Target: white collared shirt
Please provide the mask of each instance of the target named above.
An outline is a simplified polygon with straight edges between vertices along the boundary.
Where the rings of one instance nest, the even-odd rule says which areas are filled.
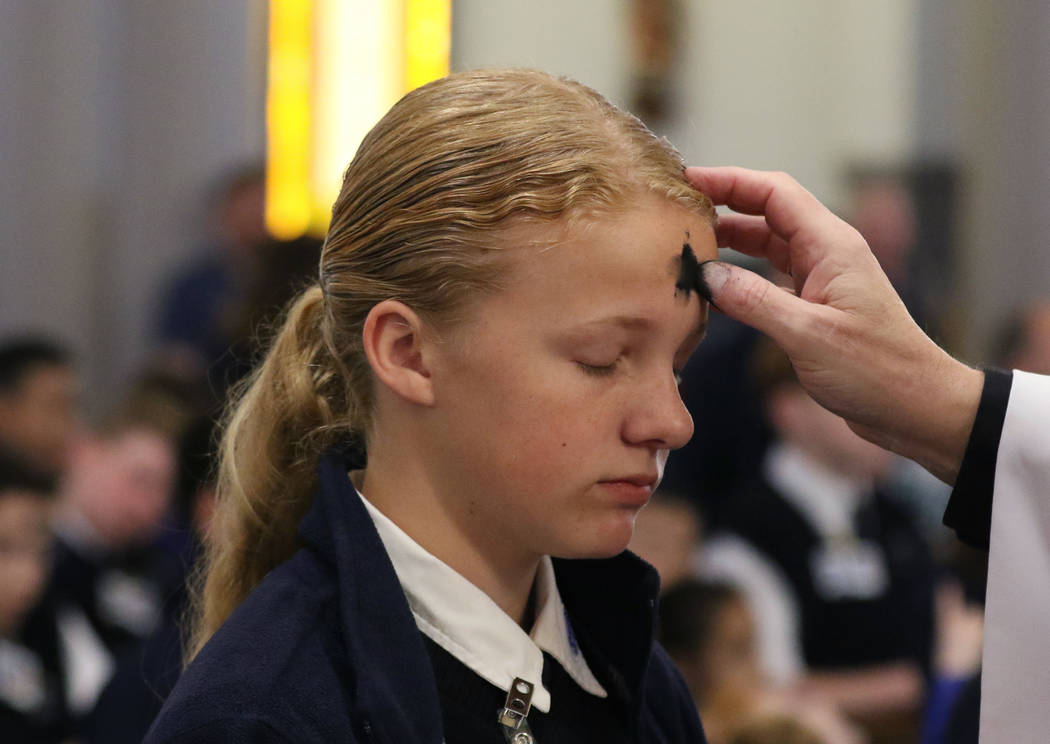
[[[531,633],[527,633],[485,593],[449,566],[425,550],[365,498],[361,496],[394,567],[419,630],[481,677],[507,692],[516,676],[535,685],[531,704],[546,714],[550,710],[551,695],[542,683],[543,651],[549,653],[584,691],[605,698],[608,694],[593,675],[576,641],[557,587],[551,559],[545,556],[540,563],[535,583],[536,617]]]
[[[823,538],[832,539],[844,535],[851,535],[855,532],[854,520],[856,512],[870,496],[874,488],[872,479],[853,478],[834,472],[809,456],[797,446],[781,443],[770,447],[763,464],[766,478],[779,494],[795,507]]]
[[[856,513],[871,496],[874,483],[870,480],[849,478],[829,470],[808,456],[798,447],[781,443],[770,447],[763,462],[763,471],[767,481],[802,517],[822,539],[824,546],[816,548],[810,562],[815,587],[822,596],[869,599],[885,591],[889,579],[881,549],[857,538],[854,523]],[[699,573],[705,577],[734,584],[744,591],[756,617],[760,660],[766,675],[782,685],[794,682],[805,669],[800,632],[801,616],[796,594],[783,570],[751,543],[735,534],[723,533],[708,540],[699,559]]]

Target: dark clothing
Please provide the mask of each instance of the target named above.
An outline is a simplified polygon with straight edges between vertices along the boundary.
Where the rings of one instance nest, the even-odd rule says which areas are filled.
[[[162,605],[167,596],[178,591],[185,569],[178,557],[151,545],[127,551],[91,553],[73,548],[60,535],[55,542],[55,561],[47,592],[50,601],[61,607],[72,605],[80,609],[111,654],[118,658],[136,647],[156,630],[161,620]]]
[[[76,723],[68,709],[65,691],[57,617],[53,607],[45,602],[36,608],[26,621],[20,634],[12,639],[0,639],[0,741],[24,744],[57,744],[71,738],[75,732]]]
[[[635,740],[630,734],[629,701],[611,690],[609,698],[599,698],[585,691],[567,674],[553,657],[544,653],[543,686],[551,692],[552,704],[549,714],[533,709],[527,717],[537,742],[601,742],[605,744],[626,744]],[[489,717],[479,717],[478,710],[497,710],[502,707],[508,694],[482,678],[429,638],[423,636],[437,680],[446,744],[505,744],[505,738]]]
[[[859,507],[854,519],[854,533],[848,543],[828,545],[811,523],[789,502],[764,481],[757,481],[735,499],[726,527],[743,538],[783,572],[798,606],[802,653],[807,666],[818,669],[844,668],[910,659],[928,669],[932,638],[933,565],[923,540],[906,511],[887,496],[877,492]],[[885,566],[885,585],[859,586],[854,593],[846,581],[839,592],[833,581],[840,567],[848,580],[853,555]]]
[[[239,289],[230,269],[219,255],[204,257],[176,278],[168,290],[161,312],[159,327],[160,341],[170,344],[184,344],[197,352],[205,363],[212,363],[223,354],[228,345],[228,339],[223,332],[222,316],[235,302]],[[218,254],[222,249],[214,247],[213,253]]]
[[[753,476],[755,463],[760,461],[771,440],[771,432],[763,414],[760,392],[752,371],[754,350],[761,335],[752,328],[718,313],[711,313],[706,337],[682,372],[681,396],[697,426],[693,436],[685,446],[671,453],[661,485],[661,492],[676,492],[692,500],[701,508],[708,529],[720,528],[724,510],[731,507],[732,494]]]
[[[182,670],[183,651],[181,626],[188,603],[185,581],[181,581],[175,589],[165,598],[160,625],[143,644],[133,648],[118,659],[116,669],[85,723],[82,738],[85,744],[140,744],[178,680]],[[197,551],[196,544],[189,541],[184,550],[184,566],[191,566]]]
[[[974,423],[955,486],[944,515],[944,524],[954,529],[961,540],[974,547],[989,550],[993,492],[999,444],[1005,419],[1012,382],[1012,373],[988,368],[985,372],[985,382]]]
[[[319,489],[299,532],[304,546],[292,558],[269,573],[212,638],[183,675],[145,742],[382,742],[393,744],[464,741],[461,731],[444,731],[442,701],[430,656],[372,520],[350,484],[344,459],[331,453],[319,463]],[[559,590],[585,653],[592,668],[606,671],[601,680],[625,691],[624,734],[635,742],[704,742],[704,738],[690,694],[665,653],[653,643],[658,582],[654,570],[629,553],[604,561],[554,561]],[[496,715],[499,706],[479,699],[470,730],[484,730],[486,720],[498,734]],[[466,700],[460,711],[470,718]]]
[[[83,727],[82,740],[87,744],[140,744],[176,683],[182,670],[182,639],[178,625],[166,622],[139,648],[133,649],[118,660],[115,673],[104,689]]]
[[[952,744],[978,744],[981,694],[981,676],[977,674],[970,678],[954,703],[950,718],[945,729],[944,742]]]

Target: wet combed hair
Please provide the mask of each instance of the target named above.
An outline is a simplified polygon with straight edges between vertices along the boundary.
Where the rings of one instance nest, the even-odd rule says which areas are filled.
[[[570,80],[530,70],[481,70],[450,75],[408,93],[370,130],[346,171],[320,261],[319,283],[295,299],[260,368],[244,383],[228,415],[221,446],[216,517],[206,548],[190,653],[191,657],[268,571],[291,556],[297,547],[297,526],[311,503],[317,461],[324,448],[353,439],[367,445],[373,405],[373,380],[362,346],[363,325],[371,308],[387,298],[402,301],[436,327],[450,328],[471,298],[498,290],[507,262],[498,235],[512,220],[550,222],[626,208],[645,193],[655,193],[715,223],[712,202],[684,181],[682,156],[664,139],[656,137],[637,118],[618,109],[594,90]]]

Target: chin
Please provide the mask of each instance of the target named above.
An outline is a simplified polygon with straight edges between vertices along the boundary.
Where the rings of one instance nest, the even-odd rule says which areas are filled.
[[[577,534],[562,542],[561,550],[551,553],[556,557],[572,559],[603,559],[615,557],[628,548],[633,532],[633,516],[628,524],[604,525],[590,532],[586,537]]]

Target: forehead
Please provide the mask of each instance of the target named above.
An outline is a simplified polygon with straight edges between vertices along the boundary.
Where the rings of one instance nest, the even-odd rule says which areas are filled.
[[[507,247],[514,251],[508,275],[508,289],[523,299],[557,298],[557,305],[590,305],[596,302],[613,300],[623,304],[639,304],[643,307],[653,302],[663,305],[674,296],[675,285],[679,277],[683,246],[688,245],[699,261],[717,258],[717,250],[713,231],[706,219],[666,199],[646,195],[628,208],[550,224],[519,224],[507,232]]]

